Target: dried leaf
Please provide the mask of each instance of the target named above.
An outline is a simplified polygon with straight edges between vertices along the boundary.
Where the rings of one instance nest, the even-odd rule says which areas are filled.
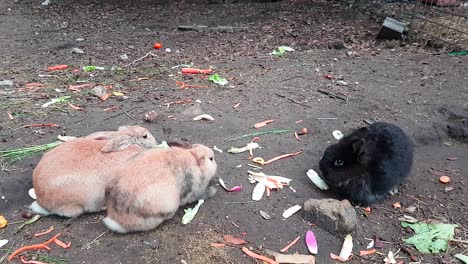
[[[1,229],[7,226],[8,222],[5,218],[4,216],[0,215],[0,229]]]
[[[231,235],[224,235],[223,238],[226,243],[233,245],[242,245],[247,244],[247,241],[243,240],[245,239],[235,237]]]

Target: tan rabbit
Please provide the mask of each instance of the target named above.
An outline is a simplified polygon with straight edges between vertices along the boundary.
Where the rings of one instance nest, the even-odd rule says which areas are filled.
[[[33,172],[33,184],[37,200],[31,204],[31,210],[42,215],[55,214],[68,217],[76,217],[86,212],[96,212],[105,209],[105,187],[113,178],[113,168],[117,167],[122,164],[128,159],[144,149],[156,147],[156,140],[146,128],[135,126],[122,127],[117,131],[105,131],[93,133],[87,137],[74,139],[63,143],[43,155]]]
[[[189,148],[172,147],[161,151],[146,150],[128,160],[125,167],[120,167],[115,180],[110,183],[106,189],[107,217],[103,220],[106,226],[114,232],[125,233],[135,231],[142,231],[154,229],[165,220],[171,218],[176,212],[180,206],[210,197],[217,191],[214,187],[208,187],[210,181],[216,173],[217,165],[214,159],[214,152],[206,146],[196,144]]]

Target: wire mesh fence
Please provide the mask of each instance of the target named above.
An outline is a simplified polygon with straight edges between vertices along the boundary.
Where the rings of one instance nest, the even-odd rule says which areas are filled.
[[[408,38],[412,41],[422,41],[425,45],[435,47],[446,47],[455,50],[468,50],[468,0],[366,0],[353,0],[350,4],[351,7],[370,14],[375,19],[382,22],[384,18],[389,17],[402,21],[408,25]]]

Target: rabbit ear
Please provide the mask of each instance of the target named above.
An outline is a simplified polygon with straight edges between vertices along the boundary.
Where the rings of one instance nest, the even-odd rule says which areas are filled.
[[[101,131],[103,132],[96,132],[91,134],[87,136],[86,137],[86,138],[96,140],[107,140],[111,139],[111,138],[110,134],[106,131]]]
[[[368,134],[368,129],[367,127],[363,127],[353,132],[352,137],[352,145],[353,153],[360,154],[362,153],[362,150]]]
[[[106,142],[106,143],[101,149],[102,152],[113,152],[122,150],[126,148],[132,144],[131,139],[131,137],[127,135],[120,135],[115,137],[114,137]]]
[[[358,154],[358,155],[362,153],[363,147],[366,140],[362,138],[363,139],[354,140],[356,141],[352,142],[353,153]]]

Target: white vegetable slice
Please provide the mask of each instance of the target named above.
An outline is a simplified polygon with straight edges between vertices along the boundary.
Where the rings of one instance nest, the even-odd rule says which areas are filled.
[[[342,261],[347,261],[350,257],[352,253],[353,245],[353,240],[351,235],[349,233],[345,238],[342,248],[339,255],[339,260]]]
[[[4,240],[0,240],[0,248],[1,248],[7,244],[8,244],[9,240],[3,239]]]
[[[195,121],[206,120],[210,121],[214,121],[215,119],[210,115],[206,114],[202,114],[202,115],[197,116],[192,119]]]
[[[32,189],[29,189],[28,193],[31,198],[35,200],[37,199],[36,196],[36,194],[34,188],[30,188]]]
[[[261,182],[260,182],[254,187],[252,195],[252,200],[257,201],[261,200],[264,194],[266,188],[264,184]]]
[[[299,211],[302,207],[300,205],[296,205],[284,211],[282,215],[284,218],[288,218],[295,213]]]
[[[333,137],[338,140],[339,140],[344,137],[344,135],[341,131],[337,130],[336,130],[332,132]]]
[[[322,190],[328,190],[329,188],[329,187],[318,174],[318,173],[313,170],[314,169],[310,169],[307,171],[307,175],[310,180],[319,188]]]

